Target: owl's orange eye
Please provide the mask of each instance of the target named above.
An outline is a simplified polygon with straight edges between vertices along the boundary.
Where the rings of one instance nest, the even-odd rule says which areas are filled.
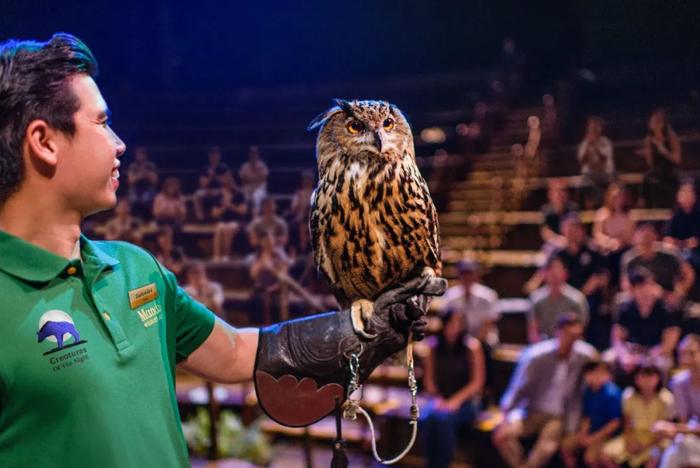
[[[357,120],[353,120],[348,123],[346,127],[349,133],[353,134],[357,134],[362,131],[364,127],[363,123]]]
[[[395,122],[392,118],[388,118],[383,122],[383,126],[386,131],[391,131],[395,126]]]

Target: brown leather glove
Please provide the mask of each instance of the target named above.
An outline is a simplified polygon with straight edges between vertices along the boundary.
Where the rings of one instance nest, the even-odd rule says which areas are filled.
[[[273,419],[281,424],[294,427],[309,425],[328,415],[345,400],[350,379],[348,364],[349,356],[354,353],[359,356],[360,382],[364,381],[381,362],[406,346],[411,332],[414,339],[423,339],[425,328],[424,311],[419,308],[413,296],[437,296],[442,294],[446,287],[446,279],[427,276],[422,276],[399,285],[380,295],[374,302],[374,312],[370,320],[370,327],[376,337],[369,340],[360,337],[353,330],[349,310],[342,310],[279,323],[261,329],[254,373],[255,388],[260,406]]]

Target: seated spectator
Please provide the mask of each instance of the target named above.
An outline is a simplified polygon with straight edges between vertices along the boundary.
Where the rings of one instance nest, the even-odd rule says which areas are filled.
[[[639,224],[635,230],[634,245],[623,257],[621,263],[622,289],[626,291],[630,288],[626,281],[629,272],[633,269],[643,267],[652,273],[654,280],[663,290],[663,297],[667,304],[674,310],[680,308],[695,279],[695,275],[691,266],[681,257],[677,251],[657,242],[658,234],[653,224],[646,222]]]
[[[648,169],[644,176],[641,189],[642,197],[641,201],[647,208],[670,207],[678,184],[678,173],[681,163],[681,147],[679,138],[669,124],[666,112],[662,109],[657,109],[651,113],[648,128],[648,133],[644,140],[643,152]]]
[[[485,375],[485,367],[484,356],[479,341],[466,333],[462,313],[449,312],[442,316],[442,328],[438,337],[431,337],[428,344],[430,352],[424,363],[424,390],[433,397],[423,411],[420,422],[421,432],[425,436],[427,467],[446,468],[450,465],[454,450],[458,443],[458,435],[460,428],[472,424],[476,418],[479,408],[479,397],[484,387]]]
[[[128,200],[120,200],[115,209],[115,216],[106,223],[105,228],[105,240],[120,240],[140,245],[143,237],[141,223],[139,219],[131,215],[130,206]]]
[[[314,190],[314,174],[308,171],[303,171],[301,178],[301,186],[294,194],[288,216],[291,238],[290,243],[294,250],[300,253],[304,253],[308,251],[310,246],[309,222],[311,206],[311,197]]]
[[[479,265],[472,261],[464,260],[457,263],[458,283],[448,289],[442,297],[443,311],[455,311],[463,316],[467,333],[483,343],[493,346],[498,345],[498,332],[496,323],[500,317],[500,312],[498,308],[498,298],[497,293],[479,282]]]
[[[262,213],[253,219],[248,228],[250,243],[252,246],[257,247],[261,245],[261,240],[269,236],[273,237],[273,243],[275,247],[283,247],[287,244],[288,236],[288,230],[287,223],[280,217],[276,213],[276,203],[273,198],[269,197],[262,202]]]
[[[191,262],[186,269],[186,282],[184,289],[191,297],[201,303],[214,312],[219,316],[222,316],[224,300],[224,291],[220,283],[213,281],[208,278],[204,264],[200,262]]]
[[[208,223],[213,221],[212,214],[212,209],[219,200],[221,195],[221,188],[210,188],[210,180],[208,176],[204,175],[200,175],[198,179],[198,187],[193,194],[192,198],[195,217],[199,222]]]
[[[210,148],[208,155],[208,163],[200,175],[201,182],[200,186],[212,189],[217,189],[221,187],[224,179],[232,176],[231,170],[227,164],[222,161],[222,156],[220,148],[216,146]]]
[[[128,195],[128,200],[134,211],[135,215],[146,221],[151,220],[151,210],[152,204],[157,192],[158,177],[158,171],[156,166],[153,162],[149,161],[147,150],[143,147],[137,147],[134,151],[135,157],[135,161],[130,164],[127,171],[127,179],[129,188]]]
[[[669,421],[660,422],[655,425],[654,431],[673,441],[671,445],[665,450],[661,461],[660,468],[678,468],[690,466],[700,466],[700,335],[691,334],[686,336],[681,342],[678,349],[680,363],[686,369],[675,375],[671,381],[670,387],[673,394],[676,423]]]
[[[700,207],[698,207],[695,183],[694,179],[684,179],[681,183],[676,197],[677,205],[672,217],[666,227],[665,232],[664,242],[680,251],[684,259],[688,261],[694,269],[696,275],[700,268]]]
[[[540,210],[543,218],[543,223],[540,228],[540,233],[543,240],[552,247],[563,247],[565,244],[565,240],[561,234],[560,227],[560,220],[569,213],[578,211],[578,206],[576,203],[569,201],[566,182],[560,179],[548,181],[548,203],[543,206]]]
[[[593,228],[593,236],[599,252],[605,256],[607,268],[610,273],[611,283],[616,285],[620,283],[620,264],[622,256],[632,245],[636,223],[630,214],[631,206],[627,189],[621,183],[611,183],[606,192],[603,205],[596,213]]]
[[[673,409],[673,395],[663,387],[663,381],[661,371],[653,365],[645,364],[637,367],[634,374],[634,382],[633,387],[627,388],[623,394],[622,410],[624,419],[624,432],[606,444],[603,449],[603,457],[605,465],[613,467],[625,464],[631,467],[657,467],[661,450],[665,444],[662,436],[654,433],[652,429],[657,422],[665,420],[671,417]]]
[[[577,431],[566,438],[562,444],[562,457],[565,464],[568,468],[575,468],[577,464],[577,457],[582,451],[585,465],[591,467],[602,466],[601,454],[604,444],[618,432],[622,424],[621,403],[621,389],[611,381],[612,376],[610,367],[604,361],[598,360],[589,361],[584,367],[583,374],[585,385],[583,400],[582,419]]]
[[[178,230],[181,227],[185,220],[187,212],[186,202],[180,191],[180,181],[174,177],[168,177],[163,183],[161,190],[155,198],[153,205],[153,216],[157,224],[162,225],[168,225]]]
[[[239,175],[242,182],[243,192],[250,207],[253,214],[256,215],[260,213],[262,202],[267,196],[267,183],[269,174],[269,170],[267,166],[260,156],[259,146],[250,146],[248,154],[248,161],[243,164],[239,171]]]
[[[565,265],[560,257],[553,255],[545,262],[543,274],[545,285],[535,291],[530,295],[531,307],[530,314],[528,318],[528,335],[531,343],[535,343],[541,340],[554,337],[557,322],[561,316],[570,313],[576,315],[582,324],[587,324],[589,317],[588,303],[584,295],[579,291],[566,283],[568,277],[568,273]]]
[[[181,247],[174,245],[174,233],[172,227],[166,225],[161,227],[157,234],[155,255],[158,261],[169,270],[175,274],[179,278],[183,273],[186,260],[186,257]]]
[[[673,352],[680,336],[680,330],[676,318],[659,297],[658,288],[650,272],[642,267],[630,270],[629,283],[631,287],[632,300],[620,304],[615,323],[613,325],[611,338],[613,355],[607,353],[609,362],[614,356],[616,381],[623,386],[630,384],[629,378],[636,367],[643,362],[650,361],[666,373],[673,365]]]
[[[601,206],[602,196],[607,186],[615,178],[615,168],[613,154],[613,147],[609,139],[603,135],[603,120],[599,117],[588,117],[585,136],[578,147],[577,156],[581,169],[584,188],[584,205],[588,210]]]
[[[564,248],[558,250],[553,253],[561,259],[568,273],[567,283],[584,294],[588,303],[590,319],[586,328],[586,341],[592,344],[601,351],[609,347],[610,326],[610,317],[605,302],[605,293],[609,280],[609,274],[601,256],[587,237],[585,230],[578,215],[570,212],[561,222],[562,235],[567,240]]]
[[[212,208],[212,219],[216,221],[213,243],[213,259],[216,261],[227,261],[230,255],[233,238],[243,224],[248,210],[243,194],[236,185],[232,175],[222,179],[223,183],[220,193],[219,200]]]
[[[259,238],[259,251],[253,255],[250,265],[249,273],[254,283],[252,300],[253,304],[252,310],[262,310],[263,324],[270,324],[273,320],[273,308],[278,310],[279,320],[286,319],[288,303],[287,291],[282,280],[287,276],[292,263],[282,247],[276,244],[274,236],[270,233]]]
[[[504,420],[493,433],[493,442],[504,460],[510,467],[544,467],[557,450],[564,435],[575,430],[581,408],[582,379],[581,375],[584,365],[596,357],[595,348],[580,340],[583,334],[583,323],[575,314],[564,314],[556,324],[556,338],[538,343],[529,347],[523,352],[500,404],[502,410],[505,414]],[[537,437],[535,444],[525,461],[523,448],[520,442],[520,437]]]

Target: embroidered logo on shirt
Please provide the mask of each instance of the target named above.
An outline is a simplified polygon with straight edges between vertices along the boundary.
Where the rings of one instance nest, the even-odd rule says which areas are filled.
[[[155,283],[152,283],[145,286],[132,290],[128,292],[130,308],[135,309],[146,303],[150,302],[154,300],[158,297],[158,292]]]
[[[59,310],[49,310],[40,317],[39,324],[39,328],[37,332],[37,339],[39,344],[46,340],[57,344],[57,347],[44,353],[44,355],[50,354],[71,347],[86,343],[86,340],[81,340],[80,334],[76,328],[72,319],[66,312]]]
[[[161,305],[156,303],[155,305],[149,307],[145,307],[136,311],[143,324],[146,328],[151,326],[158,322],[161,318],[161,313],[162,309]]]

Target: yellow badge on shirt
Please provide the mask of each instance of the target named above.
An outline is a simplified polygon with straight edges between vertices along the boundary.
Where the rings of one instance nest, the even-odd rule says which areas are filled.
[[[128,292],[130,307],[131,309],[135,309],[142,305],[154,300],[158,297],[158,293],[155,282],[145,286],[132,290]]]

